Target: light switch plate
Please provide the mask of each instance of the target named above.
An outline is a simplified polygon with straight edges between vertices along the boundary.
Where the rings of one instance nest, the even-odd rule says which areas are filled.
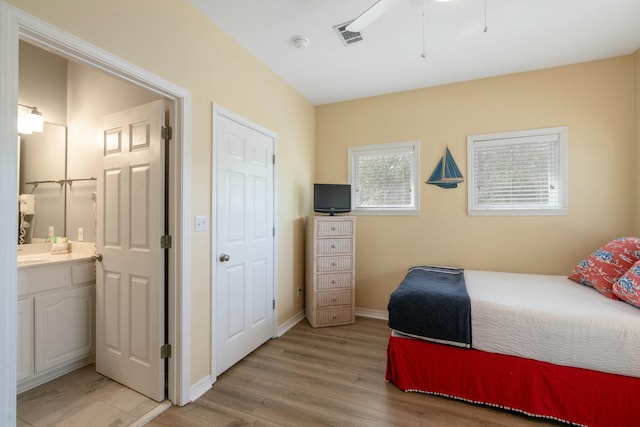
[[[195,230],[196,232],[201,231],[207,231],[208,227],[208,221],[207,216],[195,216]]]

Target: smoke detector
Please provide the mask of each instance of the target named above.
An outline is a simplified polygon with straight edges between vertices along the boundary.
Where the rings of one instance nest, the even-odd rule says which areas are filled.
[[[309,39],[304,36],[296,35],[291,38],[292,42],[297,49],[306,49],[309,43]]]

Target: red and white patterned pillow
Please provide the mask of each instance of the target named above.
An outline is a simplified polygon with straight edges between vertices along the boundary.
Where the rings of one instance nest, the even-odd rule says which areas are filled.
[[[640,261],[637,261],[613,286],[613,292],[618,298],[640,308]]]
[[[612,241],[597,250],[575,267],[569,278],[574,281],[594,288],[607,297],[613,299],[617,299],[613,292],[613,286],[636,262],[640,260],[640,238],[634,237],[624,237]]]

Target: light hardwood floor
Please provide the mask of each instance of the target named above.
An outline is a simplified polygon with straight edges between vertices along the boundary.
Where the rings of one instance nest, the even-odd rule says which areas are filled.
[[[557,424],[496,409],[423,394],[401,392],[396,386],[385,382],[386,348],[389,331],[385,321],[357,317],[355,325],[312,329],[305,319],[280,338],[268,342],[220,376],[211,389],[196,401],[183,407],[171,407],[146,425],[155,427],[168,426],[237,426],[244,425],[267,426],[480,426],[539,427]]]

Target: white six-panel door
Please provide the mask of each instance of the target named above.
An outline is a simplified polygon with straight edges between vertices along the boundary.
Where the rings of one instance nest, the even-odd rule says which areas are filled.
[[[96,249],[102,256],[102,261],[97,263],[96,299],[96,371],[158,401],[164,400],[164,364],[160,356],[160,349],[164,338],[164,290],[163,253],[160,246],[164,217],[164,166],[161,133],[165,113],[164,101],[150,103],[105,117],[103,142],[99,152],[103,170],[98,179],[97,216],[98,223]]]
[[[274,169],[273,158],[275,138],[219,113],[216,117],[216,198],[217,202],[216,215],[217,220],[215,237],[217,252],[213,254],[216,265],[214,283],[216,295],[215,320],[215,370],[217,375],[223,372],[273,336],[274,332]]]

